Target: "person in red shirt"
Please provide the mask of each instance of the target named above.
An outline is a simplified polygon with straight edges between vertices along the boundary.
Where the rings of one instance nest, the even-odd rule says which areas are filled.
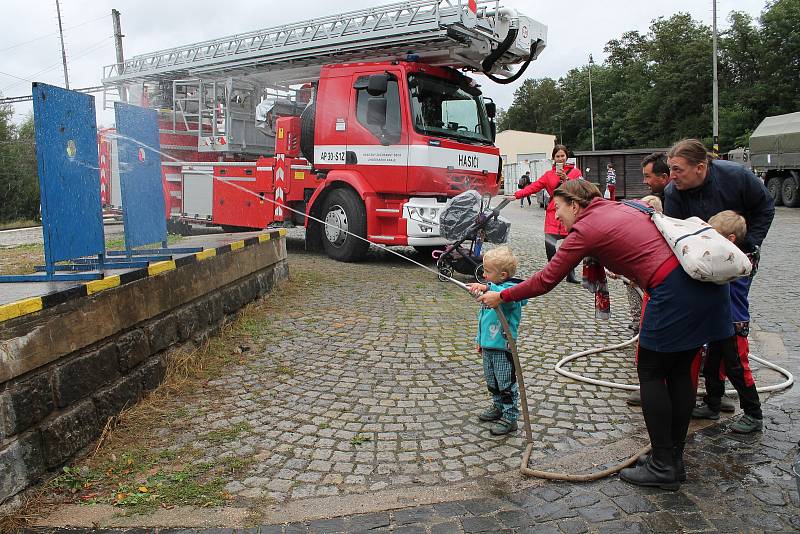
[[[582,175],[579,169],[573,165],[566,162],[568,158],[568,148],[564,145],[558,144],[554,147],[551,155],[554,162],[553,167],[534,182],[515,192],[514,198],[522,199],[545,189],[549,195],[550,201],[546,208],[544,228],[545,236],[545,245],[548,261],[552,259],[556,251],[556,243],[567,236],[567,229],[555,218],[555,206],[553,196],[553,191],[566,181],[580,179]],[[571,270],[567,278],[568,282],[576,283],[580,282]]]
[[[605,197],[613,201],[616,200],[616,173],[613,164],[609,162],[607,165],[607,173],[606,186],[608,195]]]
[[[624,276],[644,289],[648,298],[642,316],[637,367],[642,399],[642,409],[652,447],[652,454],[641,464],[621,471],[620,478],[636,485],[653,486],[675,491],[684,477],[683,450],[695,397],[690,368],[697,350],[709,340],[725,339],[734,333],[730,318],[730,297],[727,285],[701,282],[693,279],[681,268],[676,257],[648,215],[631,206],[603,199],[597,187],[584,180],[566,182],[554,191],[557,219],[570,231],[557,252],[544,268],[523,282],[500,292],[487,292],[478,299],[488,306],[540,296],[550,291],[585,257],[593,257],[609,270]]]

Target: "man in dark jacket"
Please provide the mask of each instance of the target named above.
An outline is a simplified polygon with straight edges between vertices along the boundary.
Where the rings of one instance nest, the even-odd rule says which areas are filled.
[[[677,142],[668,153],[668,163],[672,180],[665,189],[664,213],[669,216],[682,219],[695,216],[705,221],[722,211],[733,210],[745,218],[748,230],[740,248],[757,258],[760,247],[768,232],[774,217],[774,202],[763,182],[744,166],[733,162],[709,159],[704,145],[694,138]],[[740,434],[762,430],[760,402],[754,384],[745,383],[744,374],[747,363],[747,354],[739,354],[738,343],[736,336],[747,336],[749,329],[749,313],[747,299],[751,277],[738,284],[737,298],[742,304],[731,319],[736,327],[736,334],[733,338],[710,344],[707,364],[702,372],[708,380],[717,377],[720,359],[724,362],[725,372],[739,394],[740,403],[745,413],[731,428]],[[719,417],[719,399],[710,397],[707,393],[704,405],[696,407],[693,413],[693,417],[715,419]]]
[[[682,219],[696,216],[706,221],[715,214],[725,210],[732,210],[742,215],[747,223],[746,247],[750,252],[756,247],[760,247],[770,228],[775,212],[773,200],[762,181],[744,166],[733,162],[718,160],[709,160],[706,154],[704,145],[696,140],[685,140],[676,144],[669,153],[668,160],[672,181],[666,186],[664,194],[664,213],[669,216]],[[700,148],[705,158],[698,161]]]
[[[518,183],[518,188],[519,190],[523,189],[532,183],[530,175],[530,171],[526,171],[523,176],[519,178]],[[520,198],[520,207],[524,207],[524,201],[526,197],[522,197],[524,198]],[[530,196],[527,197],[529,207],[532,203]]]

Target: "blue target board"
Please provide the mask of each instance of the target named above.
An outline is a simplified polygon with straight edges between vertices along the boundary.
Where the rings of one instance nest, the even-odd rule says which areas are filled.
[[[119,168],[122,203],[125,228],[125,241],[126,249],[157,243],[165,242],[167,235],[164,194],[162,183],[159,134],[156,111],[132,105],[115,102],[115,116],[118,139]]]
[[[32,89],[37,162],[41,197],[42,222],[45,258],[47,264],[88,256],[104,254],[105,248],[100,191],[100,181],[94,97],[88,95],[41,83],[34,83]]]

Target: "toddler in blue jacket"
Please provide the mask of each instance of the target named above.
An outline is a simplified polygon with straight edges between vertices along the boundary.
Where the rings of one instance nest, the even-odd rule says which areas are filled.
[[[478,416],[480,421],[496,423],[490,428],[491,435],[504,435],[517,430],[519,389],[510,348],[503,328],[495,309],[481,305],[478,315],[478,329],[476,339],[478,350],[483,356],[483,367],[488,389],[492,396],[493,404],[489,409]],[[486,284],[473,283],[468,286],[472,292],[501,291],[516,284],[511,279],[516,272],[518,261],[509,247],[504,246],[489,250],[484,256],[483,265]],[[518,328],[521,318],[522,306],[526,304],[527,300],[517,302],[503,303],[501,307],[509,325],[512,337],[516,340]]]

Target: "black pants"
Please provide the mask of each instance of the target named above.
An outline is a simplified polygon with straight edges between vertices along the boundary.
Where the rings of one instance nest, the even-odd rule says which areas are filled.
[[[677,448],[682,451],[688,429],[695,398],[695,391],[690,371],[692,362],[699,347],[690,350],[678,352],[658,352],[639,347],[637,368],[640,385],[643,415],[653,449],[670,449]]]
[[[724,381],[719,379],[720,363],[724,362],[725,373],[738,394],[741,407],[746,414],[759,419],[763,418],[759,397],[755,384],[747,385],[745,381],[744,370],[738,351],[738,347],[736,335],[729,338],[709,343],[709,348],[703,368],[703,373],[707,393],[704,398],[704,402],[713,410],[719,411],[721,399],[724,393]]]
[[[548,261],[552,259],[555,254],[557,249],[556,245],[558,240],[565,238],[557,234],[551,234],[545,233],[545,245],[546,253]]]
[[[551,234],[545,233],[545,243],[546,255],[549,262],[555,254],[557,249],[556,245],[558,240],[564,239],[567,236],[563,236],[556,234]],[[577,278],[575,276],[574,269],[568,274],[568,278],[571,281],[577,281]]]

